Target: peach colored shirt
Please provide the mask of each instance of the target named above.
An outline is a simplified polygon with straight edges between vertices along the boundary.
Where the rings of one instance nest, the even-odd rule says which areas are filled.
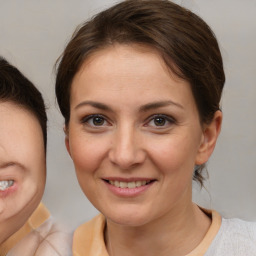
[[[109,256],[105,246],[104,237],[105,217],[101,214],[92,219],[92,220],[88,222],[83,224],[77,228],[74,234],[73,241],[73,256]],[[221,216],[215,211],[210,211],[212,218],[212,223],[207,233],[201,243],[190,253],[185,256],[200,256],[205,254],[219,230],[221,225]]]

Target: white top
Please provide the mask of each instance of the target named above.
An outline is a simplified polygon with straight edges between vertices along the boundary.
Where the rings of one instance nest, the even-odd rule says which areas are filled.
[[[247,222],[239,219],[228,219],[222,218],[221,226],[216,236],[209,247],[205,255],[206,256],[252,256],[256,255],[256,223],[251,222]]]

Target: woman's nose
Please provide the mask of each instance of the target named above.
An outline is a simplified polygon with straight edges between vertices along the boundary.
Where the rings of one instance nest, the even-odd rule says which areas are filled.
[[[109,158],[112,163],[116,165],[121,169],[124,170],[128,170],[135,167],[136,166],[143,163],[145,161],[146,155],[145,149],[143,147],[143,140],[142,135],[138,132],[140,131],[135,131],[135,129],[129,128],[124,128],[116,131],[113,137],[111,148],[109,152]]]

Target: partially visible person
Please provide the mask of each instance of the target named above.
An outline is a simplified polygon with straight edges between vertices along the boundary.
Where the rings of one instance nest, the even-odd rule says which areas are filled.
[[[0,115],[1,119],[0,126],[0,256],[44,256],[71,255],[70,251],[70,239],[68,233],[61,230],[53,220],[45,206],[40,202],[44,191],[46,179],[46,154],[47,132],[47,119],[44,102],[40,92],[36,88],[19,70],[7,62],[4,58],[0,57]]]
[[[127,0],[119,3],[97,15],[77,29],[64,51],[58,65],[56,81],[56,94],[60,109],[65,119],[66,147],[74,163],[79,184],[84,193],[101,214],[76,229],[73,241],[73,255],[78,256],[156,256],[205,256],[247,256],[256,255],[256,224],[234,219],[229,220],[222,218],[215,210],[206,210],[192,202],[192,179],[197,180],[202,186],[204,166],[212,154],[221,129],[222,115],[220,108],[220,100],[225,80],[222,59],[217,40],[208,25],[197,15],[167,0]]]

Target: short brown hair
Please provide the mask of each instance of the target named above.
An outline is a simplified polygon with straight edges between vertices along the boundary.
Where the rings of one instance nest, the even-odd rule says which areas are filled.
[[[72,80],[86,58],[96,51],[114,44],[137,44],[146,45],[156,49],[166,63],[167,67],[177,75],[190,83],[199,113],[201,123],[210,123],[215,113],[220,107],[220,101],[225,79],[221,54],[219,48],[215,35],[207,24],[199,17],[190,11],[167,0],[127,0],[119,3],[97,15],[77,28],[59,60],[57,68],[56,85],[56,94],[59,107],[65,119],[65,124],[68,125],[70,116],[70,92]],[[201,174],[202,167],[195,171],[195,179],[202,183],[203,178]]]
[[[44,142],[45,150],[46,153],[47,135],[47,118],[44,101],[42,95],[34,85],[15,67],[9,63],[2,57],[0,57],[0,102],[10,101],[19,106],[23,107],[32,113],[36,117],[40,124],[42,130]]]

